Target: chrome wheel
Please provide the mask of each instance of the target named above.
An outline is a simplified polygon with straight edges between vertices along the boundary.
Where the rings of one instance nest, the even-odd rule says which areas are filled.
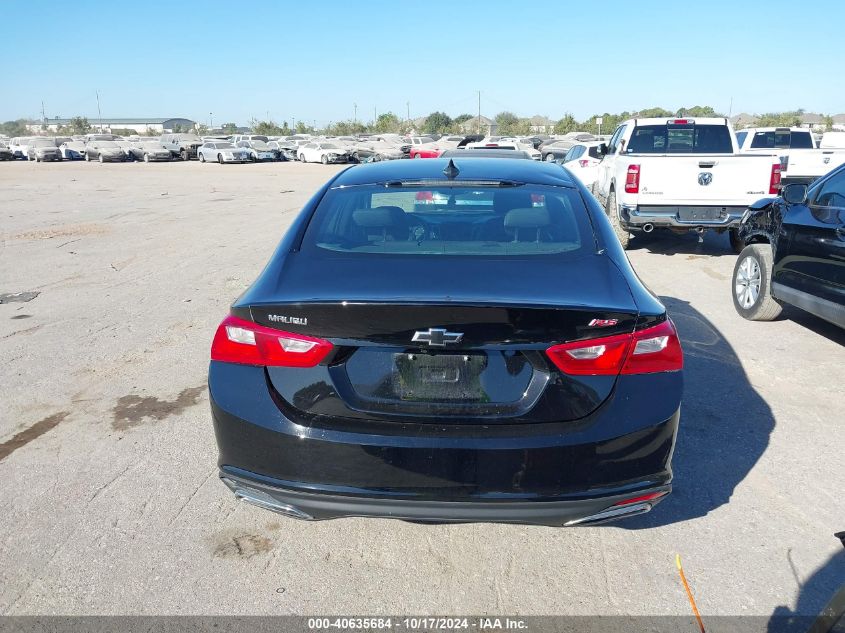
[[[757,301],[760,293],[761,283],[761,274],[760,265],[754,257],[748,256],[740,262],[737,272],[735,286],[735,294],[738,302],[742,307],[747,309],[753,306]]]
[[[550,153],[551,154],[547,154],[545,160],[548,162],[553,162],[555,161],[555,157],[554,155]]]

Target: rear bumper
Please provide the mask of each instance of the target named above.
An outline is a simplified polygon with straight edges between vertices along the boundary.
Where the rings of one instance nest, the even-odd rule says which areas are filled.
[[[230,467],[220,469],[220,478],[238,498],[259,507],[301,520],[322,520],[346,517],[369,517],[440,522],[495,522],[555,526],[594,525],[646,513],[672,491],[669,484],[634,493],[612,494],[590,498],[541,501],[459,501],[413,500],[337,494],[294,487],[293,482],[282,482]],[[659,496],[625,504],[632,498],[650,496],[649,492]]]
[[[677,205],[665,206],[633,206],[624,204],[619,207],[623,226],[632,230],[641,230],[644,226],[649,225],[658,228],[694,229],[698,227],[713,228],[733,228],[738,226],[747,206],[726,206],[710,205],[688,206]]]
[[[811,184],[822,176],[808,175],[804,176],[800,175],[796,175],[792,176],[783,174],[781,180],[781,187],[785,186],[789,184]]]
[[[320,519],[347,516],[373,516],[441,521],[493,521],[564,525],[613,509],[615,503],[654,491],[669,492],[672,480],[671,459],[678,426],[682,376],[679,372],[620,378],[615,391],[590,417],[571,423],[464,425],[349,421],[322,416],[305,422],[288,419],[274,400],[263,368],[212,362],[209,373],[211,408],[218,448],[221,474],[230,489],[259,491],[238,495],[270,509],[293,515],[298,512],[284,512],[285,507],[297,509],[305,518]],[[632,514],[648,511],[656,501],[650,500],[644,506],[628,508]]]

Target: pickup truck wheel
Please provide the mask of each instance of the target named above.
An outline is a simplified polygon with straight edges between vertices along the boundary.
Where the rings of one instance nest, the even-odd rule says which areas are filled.
[[[732,295],[735,308],[743,318],[754,321],[772,321],[782,313],[782,306],[771,296],[770,285],[773,265],[772,250],[770,244],[753,244],[744,248],[739,256],[735,265],[732,281]]]
[[[630,232],[621,225],[615,191],[611,190],[608,196],[607,201],[606,212],[609,218],[614,231],[623,249],[628,249],[630,242]]]
[[[186,150],[182,150],[180,154],[181,159],[184,161],[188,161],[189,159],[188,153]]]
[[[739,236],[739,230],[733,228],[729,230],[729,238],[731,247],[734,253],[739,254],[742,252],[746,245],[744,240]]]

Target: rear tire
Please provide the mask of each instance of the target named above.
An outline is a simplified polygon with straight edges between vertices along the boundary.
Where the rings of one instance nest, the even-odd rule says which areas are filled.
[[[189,156],[187,150],[183,150],[180,152],[180,156],[183,161],[189,161]]]
[[[729,239],[731,247],[734,253],[739,254],[743,251],[746,245],[745,241],[740,237],[738,229],[733,228],[729,230]]]
[[[217,159],[218,163],[222,165],[224,161],[223,160],[222,153],[217,155]]]
[[[743,318],[754,321],[770,321],[775,319],[782,313],[782,307],[771,295],[771,277],[773,266],[772,248],[770,244],[753,244],[744,248],[738,258],[734,270],[732,280],[732,297],[735,309]]]
[[[629,248],[631,236],[629,231],[622,226],[619,214],[618,206],[616,200],[615,190],[611,190],[608,196],[606,208],[606,212],[614,231],[623,249]]]
[[[105,162],[103,154],[100,154],[98,157],[99,162],[102,164]]]

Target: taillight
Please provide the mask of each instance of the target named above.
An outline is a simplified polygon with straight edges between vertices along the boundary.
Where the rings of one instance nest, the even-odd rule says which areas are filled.
[[[683,368],[683,354],[676,331],[671,321],[667,320],[658,325],[644,330],[631,333],[561,344],[549,348],[546,353],[555,365],[564,373],[571,375],[608,375],[653,373],[679,370]]]
[[[417,202],[429,203],[433,202],[433,192],[429,191],[417,191],[415,198]]]
[[[296,333],[290,333],[263,326],[234,316],[227,316],[218,328],[211,347],[211,360],[242,364],[265,366],[310,367],[317,366],[334,347],[330,342]]]
[[[633,333],[632,348],[621,371],[622,374],[639,374],[673,371],[683,369],[683,353],[677,333],[671,320],[667,319],[659,325]]]
[[[587,159],[581,159],[577,162],[579,162],[580,167],[585,168],[589,166],[591,162]]]
[[[615,506],[621,506],[655,500],[668,494],[668,491],[658,491],[656,492],[648,493],[619,501],[613,504]]]
[[[638,193],[639,189],[640,175],[640,165],[634,164],[628,166],[626,177],[625,188],[625,193]]]
[[[776,195],[780,192],[781,179],[781,175],[782,169],[780,162],[772,165],[770,178],[770,182],[769,193]]]

